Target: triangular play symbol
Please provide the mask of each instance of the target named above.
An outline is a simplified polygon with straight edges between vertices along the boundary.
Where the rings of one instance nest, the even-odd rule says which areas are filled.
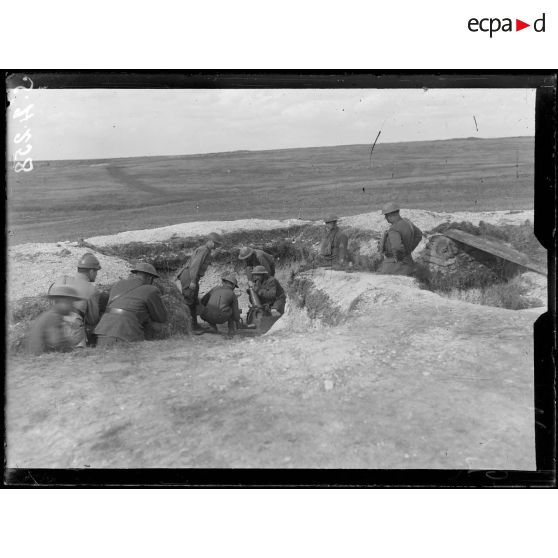
[[[523,20],[516,19],[516,31],[519,31],[526,28],[530,26],[531,25],[522,21]]]

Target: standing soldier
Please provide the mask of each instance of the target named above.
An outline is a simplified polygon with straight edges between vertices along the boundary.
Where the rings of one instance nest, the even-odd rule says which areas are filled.
[[[69,277],[66,282],[75,288],[83,299],[74,303],[74,312],[65,318],[72,332],[72,336],[76,347],[84,347],[87,345],[95,345],[93,331],[100,319],[99,300],[99,294],[94,285],[97,274],[101,267],[98,259],[92,253],[85,253],[78,262],[77,268],[77,274],[73,277]]]
[[[396,203],[390,202],[385,205],[381,211],[390,225],[389,229],[385,232],[379,244],[379,252],[384,258],[377,273],[400,275],[410,275],[414,270],[414,262],[412,256],[412,252],[418,245],[422,238],[422,232],[410,220],[402,218],[399,213],[400,209]]]
[[[222,244],[222,238],[216,233],[211,233],[208,237],[207,242],[195,250],[185,265],[180,270],[176,276],[177,285],[180,288],[186,303],[190,310],[192,321],[192,327],[194,331],[198,330],[202,327],[197,323],[197,309],[199,293],[199,282],[204,275],[211,261],[211,257],[216,246]]]
[[[217,325],[227,322],[228,326],[228,334],[232,335],[240,322],[240,312],[237,297],[233,290],[238,287],[236,276],[233,274],[228,274],[222,277],[222,285],[215,287],[203,296],[200,302],[201,311],[200,316],[203,320],[210,324],[211,330],[216,333],[218,332]],[[196,334],[205,332],[201,329]]]
[[[275,263],[273,255],[269,254],[262,250],[249,247],[244,247],[240,249],[238,259],[246,264],[246,273],[248,281],[252,282],[252,271],[255,266],[263,266],[268,272],[269,276],[274,277],[275,273]]]
[[[66,352],[71,350],[73,347],[72,339],[66,333],[66,329],[64,326],[64,317],[71,313],[74,303],[81,300],[77,291],[71,285],[60,285],[52,284],[47,295],[53,302],[52,308],[43,313],[34,323],[31,328],[27,341],[27,345],[28,351],[35,355],[39,355],[45,352],[56,351]]]
[[[131,277],[120,281],[113,286],[110,292],[107,308],[94,332],[97,336],[97,344],[101,347],[124,341],[129,342],[141,341],[145,339],[144,326],[149,320],[160,323],[167,322],[167,311],[162,300],[160,292],[153,284],[153,280],[159,276],[152,265],[145,263],[139,263],[131,271]]]
[[[266,311],[269,311],[274,318],[279,318],[284,313],[286,300],[286,296],[284,291],[278,280],[273,277],[269,277],[267,270],[262,266],[256,266],[252,272],[254,283],[253,290]],[[251,294],[249,288],[248,293]]]
[[[322,265],[332,266],[337,265],[343,265],[347,263],[348,255],[347,247],[348,243],[347,235],[338,228],[337,223],[339,219],[336,215],[330,215],[324,219],[325,227],[324,236],[320,245],[319,254]]]

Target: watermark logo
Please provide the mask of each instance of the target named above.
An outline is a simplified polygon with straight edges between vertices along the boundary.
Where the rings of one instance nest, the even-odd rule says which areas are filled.
[[[517,18],[472,18],[468,19],[468,30],[472,32],[479,32],[488,33],[491,39],[495,33],[502,32],[517,32],[525,29],[531,27],[533,31],[538,33],[545,32],[546,22],[546,15],[544,12],[541,17],[534,20],[532,24]],[[515,26],[513,22],[515,20]]]

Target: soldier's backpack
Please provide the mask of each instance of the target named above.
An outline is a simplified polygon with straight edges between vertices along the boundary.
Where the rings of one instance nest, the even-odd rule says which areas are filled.
[[[409,220],[404,218],[403,220],[408,223],[411,227],[413,232],[413,235],[410,248],[410,254],[414,251],[421,241],[423,236],[423,234],[421,230]]]

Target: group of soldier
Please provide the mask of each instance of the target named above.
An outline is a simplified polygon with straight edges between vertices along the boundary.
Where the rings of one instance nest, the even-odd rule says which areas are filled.
[[[34,322],[28,338],[28,348],[34,355],[53,350],[65,351],[88,346],[106,347],[145,339],[145,327],[148,322],[165,323],[169,317],[159,289],[153,283],[159,276],[152,264],[140,263],[133,267],[129,278],[118,281],[111,289],[107,297],[98,291],[94,284],[101,266],[99,261],[92,253],[86,253],[79,259],[76,276],[65,276],[52,283],[47,295],[52,301],[51,308]],[[211,233],[203,244],[194,251],[186,263],[175,275],[175,285],[179,289],[190,312],[192,333],[218,332],[218,325],[227,323],[229,337],[250,324],[242,319],[235,290],[239,287],[236,275],[230,272],[222,276],[221,283],[199,298],[200,282],[212,261],[215,251],[224,242],[218,233]],[[251,305],[249,315],[256,310],[268,316],[271,321],[279,319],[285,311],[286,296],[283,288],[275,276],[275,257],[262,250],[248,246],[240,249],[237,259],[244,264],[249,287],[247,291]],[[422,238],[422,232],[410,221],[401,217],[397,204],[389,203],[381,210],[390,226],[378,244],[379,273],[411,275],[414,264],[411,254]],[[324,219],[325,229],[316,262],[317,266],[343,268],[351,264],[347,235],[338,227],[338,216],[330,215]],[[203,327],[198,321],[198,315],[207,325]]]

